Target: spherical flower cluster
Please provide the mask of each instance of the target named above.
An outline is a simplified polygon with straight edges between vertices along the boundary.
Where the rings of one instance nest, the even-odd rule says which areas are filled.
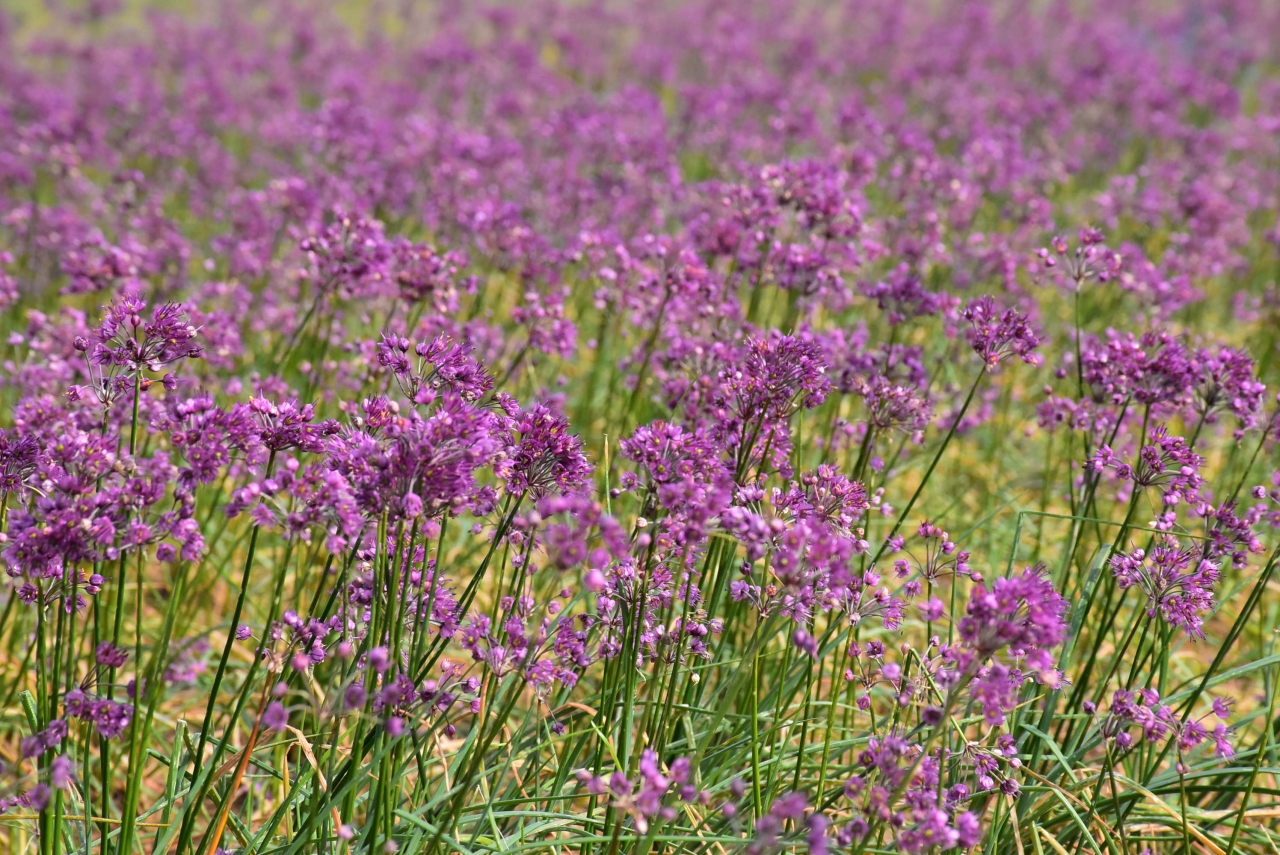
[[[1152,619],[1158,615],[1167,623],[1182,628],[1191,638],[1203,638],[1204,617],[1213,611],[1215,590],[1220,577],[1219,567],[1203,556],[1203,552],[1196,548],[1182,548],[1174,537],[1162,537],[1150,551],[1139,548],[1125,554],[1118,554],[1110,560],[1111,569],[1121,589],[1135,587],[1146,597],[1147,615]]]
[[[1003,360],[1015,355],[1028,364],[1039,364],[1039,356],[1034,352],[1041,341],[1025,315],[1014,309],[1000,310],[993,297],[983,296],[969,303],[961,313],[962,319],[968,322],[969,328],[966,333],[970,345],[987,366],[994,368]]]
[[[1165,506],[1177,505],[1181,502],[1196,502],[1199,498],[1202,479],[1200,472],[1203,460],[1190,446],[1184,438],[1170,435],[1163,424],[1152,431],[1151,443],[1141,447],[1134,463],[1122,462],[1108,445],[1102,444],[1085,464],[1087,470],[1098,473],[1111,468],[1119,479],[1132,482],[1137,488],[1159,487]]]
[[[1067,602],[1056,590],[1042,567],[1032,567],[1015,576],[998,578],[989,587],[978,585],[973,591],[958,628],[961,640],[981,657],[988,657],[1007,649],[1016,655],[1023,655],[1038,651],[1045,653],[1061,643],[1066,631]]]
[[[1236,754],[1231,739],[1231,730],[1226,723],[1231,711],[1231,702],[1216,698],[1213,703],[1213,715],[1220,720],[1211,732],[1205,727],[1202,719],[1181,718],[1173,708],[1162,701],[1159,692],[1151,687],[1137,691],[1117,690],[1113,695],[1108,712],[1100,726],[1102,734],[1122,752],[1135,747],[1135,741],[1130,729],[1136,726],[1140,731],[1142,740],[1150,744],[1169,743],[1175,746],[1180,756],[1191,751],[1209,739],[1213,742],[1215,755],[1228,761]]]

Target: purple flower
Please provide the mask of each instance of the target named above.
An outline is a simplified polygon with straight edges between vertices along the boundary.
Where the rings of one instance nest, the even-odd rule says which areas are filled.
[[[1203,638],[1203,619],[1214,607],[1214,594],[1220,574],[1217,566],[1202,556],[1198,549],[1182,549],[1175,538],[1165,537],[1159,540],[1149,554],[1144,549],[1135,549],[1127,554],[1118,554],[1111,559],[1110,566],[1121,589],[1136,587],[1146,596],[1148,617],[1154,618],[1158,614],[1169,624],[1180,627],[1192,638]]]
[[[507,490],[516,495],[531,494],[535,499],[554,493],[571,493],[583,486],[592,476],[592,468],[582,451],[583,441],[570,432],[567,418],[553,414],[545,405],[539,404],[529,411],[517,411],[512,418],[512,428],[519,438],[511,450],[508,465]]]
[[[1084,465],[1093,473],[1112,468],[1120,478],[1131,481],[1140,488],[1155,486],[1162,488],[1164,505],[1174,505],[1184,501],[1194,502],[1199,498],[1202,481],[1199,471],[1204,459],[1193,451],[1184,438],[1170,435],[1164,425],[1159,425],[1152,431],[1151,444],[1142,446],[1134,463],[1121,462],[1110,447],[1105,444],[1099,446],[1092,457]]]
[[[331,503],[338,493],[349,491],[357,506],[373,518],[388,510],[393,519],[422,515],[436,517],[446,514],[456,515],[469,506],[483,512],[493,501],[491,491],[476,482],[482,469],[506,459],[506,437],[494,415],[448,393],[426,417],[414,411],[405,416],[389,411],[383,398],[364,402],[365,417],[357,428],[334,436],[329,443],[329,466],[345,480],[317,486],[316,500]],[[354,528],[346,510],[338,522],[349,531]]]
[[[64,754],[55,758],[50,767],[50,785],[56,789],[67,789],[71,784],[74,772],[74,766],[71,758]]]
[[[1143,405],[1183,404],[1198,384],[1199,375],[1182,342],[1170,333],[1149,331],[1136,338],[1133,334],[1122,335],[1109,331],[1105,344],[1090,337],[1083,339],[1081,351],[1081,367],[1084,381],[1088,384],[1094,400],[1099,403],[1120,404],[1130,398]]]
[[[131,371],[145,370],[159,371],[162,366],[183,358],[199,358],[202,351],[192,343],[198,331],[188,320],[186,307],[175,304],[162,305],[154,309],[149,320],[143,320],[142,313],[147,306],[142,300],[126,299],[110,306],[96,336],[97,342],[89,353],[90,363],[102,367],[121,367]]]
[[[296,401],[285,401],[277,404],[260,397],[250,400],[249,409],[256,417],[260,424],[258,435],[261,442],[268,449],[276,452],[294,449],[316,453],[323,451],[325,438],[334,435],[339,429],[336,422],[328,421],[313,424],[316,410],[312,404],[298,405]]]
[[[1034,352],[1041,340],[1024,315],[1013,309],[1001,311],[993,298],[986,296],[974,299],[963,311],[960,316],[970,324],[967,333],[969,344],[988,366],[995,367],[1000,361],[1015,355],[1028,364],[1038,364],[1039,357]]]
[[[289,717],[287,710],[281,702],[277,701],[272,701],[263,712],[261,721],[264,728],[277,731],[285,729],[288,725]]]
[[[9,493],[20,493],[25,487],[26,481],[36,469],[39,455],[39,441],[33,436],[12,432],[8,434],[0,428],[0,494]]]
[[[982,585],[976,586],[958,628],[961,639],[981,656],[988,656],[1007,648],[1017,652],[1050,649],[1061,643],[1066,631],[1065,617],[1067,606],[1065,599],[1057,592],[1041,566],[1027,569],[1018,576],[996,579],[990,589]]]
[[[800,650],[812,659],[818,659],[818,644],[816,639],[803,629],[797,629],[794,633],[792,639],[792,643]]]
[[[99,665],[109,668],[118,668],[124,665],[128,658],[128,651],[114,646],[108,641],[104,641],[97,645],[95,652],[95,659]]]
[[[351,212],[336,206],[331,212],[329,225],[315,231],[299,242],[299,249],[306,254],[313,268],[311,278],[315,284],[317,300],[337,289],[345,296],[368,298],[377,295],[391,284],[391,248],[385,237],[382,223]]]
[[[1193,410],[1211,424],[1218,413],[1228,412],[1236,418],[1244,429],[1252,428],[1259,422],[1267,386],[1255,379],[1253,362],[1245,352],[1226,347],[1219,347],[1216,351],[1199,350],[1191,360],[1192,368],[1199,374],[1193,396]]]
[[[134,708],[132,704],[119,703],[104,699],[98,701],[84,717],[92,719],[96,723],[98,731],[103,738],[110,739],[117,737],[129,726],[134,714]]]
[[[384,334],[378,346],[378,363],[392,372],[407,397],[416,404],[429,404],[442,392],[452,393],[468,402],[475,402],[493,389],[494,382],[482,365],[470,355],[471,347],[454,343],[446,336],[440,336],[430,343],[419,343],[412,350],[417,359],[411,365],[409,340],[403,338]]]
[[[1079,231],[1079,245],[1069,253],[1066,239],[1060,236],[1053,237],[1050,248],[1040,248],[1036,254],[1045,268],[1057,274],[1059,284],[1071,290],[1078,290],[1087,281],[1106,283],[1113,280],[1119,275],[1121,267],[1121,255],[1103,245],[1104,237],[1100,230],[1086,226]]]

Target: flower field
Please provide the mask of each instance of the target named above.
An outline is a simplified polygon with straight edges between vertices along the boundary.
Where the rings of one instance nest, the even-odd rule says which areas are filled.
[[[1259,0],[1000,0],[357,2],[91,3],[0,6],[0,668],[0,852],[48,855],[442,853],[580,855],[969,853],[991,855],[1280,853],[1280,401],[1280,4]]]

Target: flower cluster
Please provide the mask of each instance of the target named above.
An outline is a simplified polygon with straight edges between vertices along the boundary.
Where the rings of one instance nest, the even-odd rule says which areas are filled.
[[[1206,558],[1200,549],[1181,547],[1175,537],[1161,537],[1149,551],[1139,548],[1113,557],[1109,563],[1120,589],[1135,587],[1146,597],[1148,617],[1154,618],[1158,616],[1171,625],[1182,628],[1191,638],[1203,638],[1204,617],[1214,610],[1214,595],[1220,574],[1218,566]]]

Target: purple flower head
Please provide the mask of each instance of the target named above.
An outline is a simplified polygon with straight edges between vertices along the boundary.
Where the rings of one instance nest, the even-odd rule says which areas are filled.
[[[1137,337],[1132,334],[1121,335],[1109,330],[1105,343],[1091,337],[1084,337],[1081,348],[1081,370],[1095,402],[1119,405],[1129,398],[1143,405],[1184,404],[1199,382],[1199,374],[1182,341],[1167,332],[1147,332]]]
[[[71,784],[74,774],[74,765],[72,759],[64,754],[55,758],[50,766],[50,785],[56,789],[67,789]]]
[[[1214,594],[1220,574],[1215,564],[1203,558],[1200,550],[1181,548],[1175,538],[1165,537],[1159,540],[1149,554],[1144,549],[1135,549],[1129,553],[1115,555],[1109,563],[1121,589],[1136,587],[1146,596],[1148,617],[1154,618],[1159,615],[1166,623],[1182,628],[1191,638],[1203,638],[1203,619],[1214,607]]]
[[[95,722],[99,733],[105,739],[115,738],[125,731],[134,716],[134,708],[133,704],[119,703],[103,699],[98,701],[86,710],[86,714],[82,716]]]
[[[1199,350],[1190,362],[1198,374],[1193,396],[1193,411],[1210,424],[1219,413],[1227,412],[1234,416],[1245,429],[1254,427],[1258,422],[1264,403],[1266,386],[1255,378],[1253,362],[1245,352],[1226,347],[1219,347],[1216,351]]]
[[[793,634],[792,639],[792,643],[803,653],[811,658],[816,660],[818,657],[818,642],[815,638],[803,629],[797,629]]]
[[[622,455],[638,464],[639,473],[625,473],[620,483],[629,490],[646,483],[654,493],[658,507],[667,512],[662,524],[676,543],[691,543],[700,540],[715,516],[733,500],[733,483],[729,460],[710,429],[701,427],[691,430],[663,421],[656,421],[636,429],[635,433],[621,442]]]
[[[87,360],[87,377],[94,396],[108,412],[116,400],[138,386],[144,390],[154,382],[140,375],[143,371],[159,372],[167,365],[185,358],[199,359],[202,351],[193,341],[198,331],[189,321],[187,307],[175,304],[162,305],[153,310],[149,319],[143,319],[146,303],[133,297],[127,297],[109,306],[102,322],[91,339],[78,335],[73,344],[74,349],[84,353]],[[84,387],[76,385],[67,390],[69,399],[78,400],[84,398]],[[166,381],[166,389],[174,383]]]
[[[12,431],[8,434],[0,428],[0,494],[22,492],[28,479],[35,470],[37,465],[40,445],[36,437]]]
[[[493,389],[493,380],[481,364],[470,355],[470,346],[455,343],[443,335],[428,343],[421,343],[410,349],[409,340],[385,333],[377,346],[379,364],[391,371],[407,397],[416,404],[428,404],[442,393],[453,393],[468,402],[475,402]]]
[[[443,314],[457,312],[460,270],[468,265],[466,254],[456,251],[441,253],[430,245],[413,243],[397,238],[392,249],[392,273],[402,300],[412,304],[427,303],[437,312]]]
[[[362,427],[334,436],[329,443],[329,466],[346,481],[322,492],[349,491],[359,507],[373,518],[388,510],[394,518],[456,514],[470,506],[487,506],[491,503],[490,492],[475,480],[481,470],[504,459],[506,437],[493,413],[470,405],[454,394],[447,394],[425,417],[414,411],[405,416],[389,409],[384,398],[366,402]]]
[[[1121,462],[1107,445],[1101,445],[1085,465],[1087,469],[1098,473],[1110,467],[1121,479],[1130,480],[1140,488],[1156,486],[1162,490],[1164,504],[1169,506],[1184,502],[1194,502],[1199,499],[1202,480],[1199,472],[1204,460],[1194,452],[1184,438],[1170,435],[1165,426],[1161,425],[1152,430],[1151,443],[1142,447],[1134,464]]]
[[[749,340],[738,362],[720,371],[719,379],[737,417],[750,422],[760,421],[769,422],[785,420],[800,408],[809,409],[822,404],[832,385],[825,374],[827,363],[820,347],[814,342],[776,333],[768,338]]]
[[[278,731],[285,729],[288,725],[289,718],[287,710],[281,702],[277,701],[272,701],[263,712],[262,717],[262,725],[265,729]]]
[[[1070,250],[1066,238],[1057,235],[1050,241],[1050,247],[1039,249],[1036,254],[1045,269],[1054,272],[1060,285],[1069,290],[1078,290],[1085,282],[1092,281],[1106,283],[1115,279],[1120,274],[1122,259],[1120,254],[1104,246],[1105,237],[1100,230],[1085,225],[1079,232],[1077,245],[1074,250]]]
[[[864,399],[868,414],[868,424],[879,430],[896,430],[911,434],[922,430],[929,424],[933,406],[931,400],[914,387],[895,383],[883,375],[875,375],[856,385],[855,392]]]
[[[1026,569],[1015,577],[996,579],[989,590],[985,585],[976,585],[958,629],[961,638],[983,660],[1006,648],[1017,654],[1050,649],[1061,643],[1066,631],[1066,601],[1056,590],[1041,566]]]
[[[847,534],[854,528],[870,506],[866,490],[863,485],[844,476],[834,466],[822,465],[816,471],[805,473],[774,501],[780,512],[791,513],[801,520],[820,522],[839,532]]]
[[[543,403],[530,410],[520,412],[512,418],[513,429],[519,439],[510,451],[509,472],[507,479],[507,490],[516,495],[531,494],[535,499],[554,493],[571,493],[582,487],[592,477],[593,469],[583,453],[583,442],[579,437],[571,433],[567,418],[553,414]]]
[[[128,658],[128,651],[114,646],[108,641],[103,641],[96,646],[95,657],[97,664],[107,668],[118,668],[124,665]]]
[[[331,213],[329,224],[299,241],[299,248],[310,260],[313,270],[311,274],[319,298],[336,289],[348,297],[369,297],[383,294],[392,282],[391,267],[392,253],[381,222],[352,213],[337,207]]]
[[[1130,729],[1136,726],[1140,730],[1142,738],[1149,744],[1168,743],[1176,748],[1180,757],[1210,740],[1213,744],[1215,756],[1228,761],[1236,754],[1231,738],[1231,729],[1224,724],[1218,724],[1211,733],[1200,720],[1179,716],[1172,706],[1164,703],[1156,690],[1148,688],[1138,691],[1117,690],[1113,695],[1108,714],[1101,724],[1101,734],[1125,752],[1135,744]]]
[[[55,719],[43,730],[30,737],[21,740],[20,753],[24,759],[37,757],[49,750],[58,746],[68,734],[68,728],[66,722],[61,719]]]
[[[1041,341],[1025,315],[1013,309],[1001,310],[992,297],[986,296],[974,299],[961,313],[961,317],[970,324],[967,333],[969,344],[988,366],[995,367],[1000,361],[1015,355],[1028,364],[1038,364],[1039,358],[1034,350]]]
[[[953,318],[958,299],[949,294],[930,292],[924,288],[919,279],[911,274],[908,266],[904,264],[892,272],[887,281],[864,285],[861,289],[864,295],[876,301],[879,308],[884,311],[890,325],[895,326],[913,318],[948,312]]]
[[[177,304],[165,304],[154,309],[148,321],[141,316],[147,305],[142,300],[126,299],[110,306],[96,334],[97,343],[90,349],[89,358],[93,365],[105,368],[122,368],[131,372],[141,370],[158,371],[165,365],[183,358],[200,358],[201,349],[192,343],[198,332],[188,319],[188,308]]]
[[[315,423],[315,407],[311,404],[298,405],[297,401],[286,401],[276,404],[265,398],[258,397],[251,400],[248,407],[259,423],[258,438],[266,448],[276,452],[293,449],[316,453],[324,451],[324,439],[338,432],[338,424],[332,420]]]

